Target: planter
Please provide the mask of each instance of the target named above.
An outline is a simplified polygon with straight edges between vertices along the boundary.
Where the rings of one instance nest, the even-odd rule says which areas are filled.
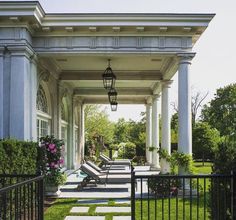
[[[60,186],[54,185],[48,185],[46,184],[45,188],[45,192],[46,196],[58,197],[61,193],[60,188]]]

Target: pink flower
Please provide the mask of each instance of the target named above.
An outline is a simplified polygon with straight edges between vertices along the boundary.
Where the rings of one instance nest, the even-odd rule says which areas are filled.
[[[63,158],[62,160],[61,158],[59,161],[60,164],[63,164],[64,162]]]
[[[55,148],[55,144],[49,144],[49,149],[51,149],[51,150]]]
[[[50,165],[51,168],[54,168],[55,167],[55,163],[53,162],[51,162]]]

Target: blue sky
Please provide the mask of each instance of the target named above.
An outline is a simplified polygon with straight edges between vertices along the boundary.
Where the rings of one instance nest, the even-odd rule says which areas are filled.
[[[224,1],[220,0],[147,0],[65,0],[39,0],[46,12],[102,12],[156,12],[154,13],[162,12],[166,13],[170,12],[177,13],[216,13],[215,17],[210,24],[208,28],[203,34],[200,39],[196,44],[193,49],[197,54],[192,63],[191,70],[191,84],[194,88],[194,91],[209,92],[206,102],[213,98],[217,88],[222,87],[228,84],[236,82],[236,74],[234,62],[236,64],[236,44],[235,40],[236,32],[235,24],[236,18],[236,0],[228,0]],[[138,120],[140,112],[145,110],[144,106],[119,106],[118,112],[110,114],[112,120],[117,120],[118,117],[133,118],[131,119]],[[175,76],[171,91],[171,101],[173,102],[177,101],[177,79]]]

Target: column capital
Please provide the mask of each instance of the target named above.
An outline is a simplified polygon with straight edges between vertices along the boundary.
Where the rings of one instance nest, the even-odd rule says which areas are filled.
[[[170,88],[170,87],[173,82],[173,80],[164,80],[162,81],[161,82],[162,88]]]
[[[160,99],[160,94],[154,94],[152,97],[152,101],[155,102],[153,101],[158,101],[159,97]]]
[[[83,105],[83,99],[77,96],[73,96],[73,104],[76,108],[78,105]]]
[[[24,56],[31,60],[31,59],[35,57],[36,54],[34,50],[31,46],[27,45],[8,45],[4,47],[8,50],[9,50],[12,56]]]
[[[152,97],[150,95],[147,99],[146,97],[146,101],[145,104],[146,106],[149,105],[151,106],[152,104]]]
[[[179,64],[191,64],[191,60],[195,57],[196,53],[178,53],[177,56],[179,59]]]

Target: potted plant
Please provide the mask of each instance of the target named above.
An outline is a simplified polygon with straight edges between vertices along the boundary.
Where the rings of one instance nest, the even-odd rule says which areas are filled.
[[[45,182],[46,188],[45,186],[46,194],[49,195],[53,196],[57,196],[61,193],[60,192],[59,186],[64,184],[66,181],[66,176],[65,174],[61,172],[62,166],[64,163],[64,161],[62,157],[62,153],[64,149],[64,142],[61,140],[57,139],[53,136],[47,136],[45,137],[41,137],[40,140],[40,149],[41,161],[40,168],[41,166],[41,171],[45,176]]]

